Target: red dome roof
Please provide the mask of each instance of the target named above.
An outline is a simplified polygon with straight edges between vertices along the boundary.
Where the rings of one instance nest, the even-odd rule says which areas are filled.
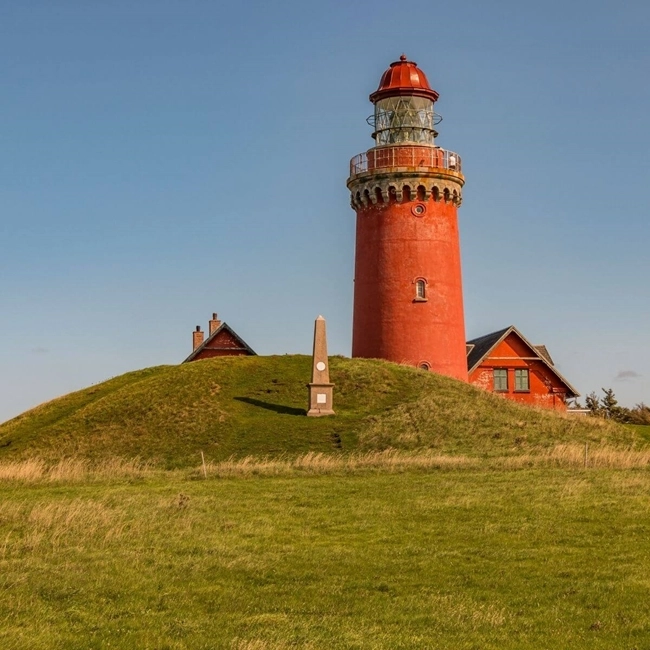
[[[403,54],[398,61],[391,63],[389,68],[384,72],[377,90],[370,95],[370,101],[374,103],[387,97],[396,96],[419,96],[428,98],[435,102],[440,95],[431,88],[424,72],[418,68],[416,63],[411,61]]]

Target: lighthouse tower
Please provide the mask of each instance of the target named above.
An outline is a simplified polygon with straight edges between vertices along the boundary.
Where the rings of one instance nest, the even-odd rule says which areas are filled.
[[[352,356],[383,359],[415,366],[467,381],[467,370],[459,237],[457,212],[464,183],[459,155],[436,146],[436,126],[442,118],[434,112],[434,104],[440,95],[430,87],[424,72],[403,55],[382,76],[378,89],[369,96],[375,112],[367,121],[374,129],[375,147],[352,158],[347,184],[357,216]]]

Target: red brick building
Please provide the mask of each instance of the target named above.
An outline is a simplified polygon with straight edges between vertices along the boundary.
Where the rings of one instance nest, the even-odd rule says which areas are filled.
[[[213,317],[209,322],[209,333],[208,338],[204,340],[204,333],[198,325],[193,333],[193,351],[182,363],[214,357],[231,356],[251,356],[256,354],[253,350],[231,327],[217,319],[217,314],[213,312]]]
[[[559,372],[555,367],[552,359],[545,346],[530,344],[513,325],[504,329],[472,340],[467,343],[467,359],[469,382],[512,400],[528,404],[563,411],[567,410],[566,401],[580,395]]]

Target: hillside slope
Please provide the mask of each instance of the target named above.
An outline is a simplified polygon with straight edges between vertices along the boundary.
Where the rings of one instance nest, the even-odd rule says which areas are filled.
[[[55,458],[71,455],[96,460],[109,456],[138,457],[155,460],[168,467],[196,465],[202,450],[208,460],[221,460],[232,456],[294,454],[310,451],[329,452],[383,449],[436,449],[443,453],[488,454],[518,453],[563,442],[590,442],[629,446],[643,444],[638,432],[598,420],[577,420],[520,406],[458,381],[388,362],[332,357],[331,373],[335,386],[335,418],[306,418],[305,407],[311,360],[308,356],[289,355],[262,357],[218,358],[176,366],[161,366],[134,372],[51,401],[0,426],[0,460],[29,457]]]

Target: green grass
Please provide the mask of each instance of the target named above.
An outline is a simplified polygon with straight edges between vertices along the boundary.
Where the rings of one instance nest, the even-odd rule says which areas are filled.
[[[433,648],[445,649],[650,648],[650,459],[647,430],[594,419],[574,419],[521,406],[455,380],[380,361],[332,358],[336,417],[308,419],[304,413],[311,359],[301,356],[220,359],[140,370],[55,400],[0,426],[0,649],[5,650],[77,649],[234,650]],[[199,452],[206,453],[208,480],[203,479]]]
[[[643,649],[650,645],[650,475],[647,471],[539,469],[518,471],[459,469],[450,471],[347,474],[325,476],[191,480],[179,472],[160,473],[143,481],[70,484],[0,482],[0,646],[3,650],[192,649],[280,650],[288,648],[359,649],[439,648],[444,649]]]
[[[650,425],[643,425],[627,424],[626,427],[633,431],[638,435],[640,439],[647,443],[650,443]]]
[[[99,461],[109,456],[154,460],[167,468],[197,465],[201,450],[208,460],[219,461],[230,457],[296,455],[308,452],[347,452],[395,449],[412,450],[429,449],[449,454],[488,455],[520,454],[566,442],[638,447],[649,442],[646,434],[597,419],[574,420],[518,405],[453,379],[382,361],[331,358],[331,375],[335,385],[335,418],[305,418],[305,407],[311,360],[308,356],[283,356],[214,359],[177,366],[165,366],[136,371],[50,402],[0,426],[0,460],[40,457],[49,459],[71,456]]]

